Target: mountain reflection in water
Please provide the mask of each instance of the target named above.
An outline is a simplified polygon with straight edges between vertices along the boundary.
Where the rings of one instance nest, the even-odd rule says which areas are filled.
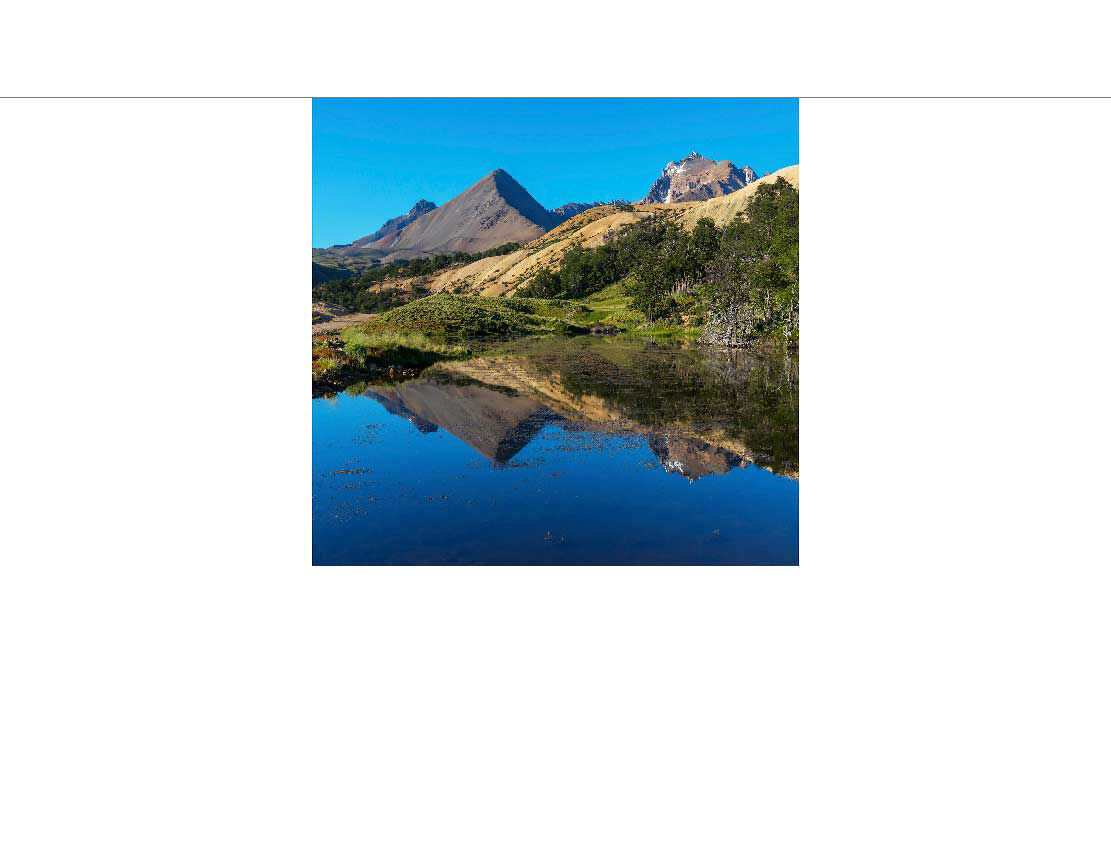
[[[571,430],[642,436],[665,471],[693,480],[709,475],[719,475],[753,463],[789,477],[798,478],[798,388],[797,355],[783,348],[746,351],[705,349],[684,343],[665,344],[581,338],[524,342],[470,361],[441,363],[414,381],[392,385],[357,386],[347,391],[375,399],[393,414],[407,419],[421,432],[447,431],[496,464],[506,464],[547,425],[559,425]]]
[[[363,383],[313,401],[313,558],[315,564],[798,564],[798,355],[784,348],[740,351],[709,350],[692,344],[620,337],[518,340],[487,349],[476,359],[436,364],[414,379],[394,384]]]
[[[392,387],[370,387],[362,393],[376,400],[392,413],[410,420],[421,432],[428,433],[443,429],[461,440],[493,462],[505,464],[532,440],[546,424],[562,419],[559,415],[528,398],[475,385],[459,385],[447,382],[427,381]]]

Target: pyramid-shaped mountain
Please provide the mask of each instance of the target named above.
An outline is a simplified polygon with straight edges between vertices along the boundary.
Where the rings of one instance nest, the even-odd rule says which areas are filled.
[[[398,258],[419,253],[480,252],[508,242],[525,243],[544,234],[558,223],[558,217],[544,208],[504,170],[497,169],[448,202],[420,216],[400,230],[371,243],[368,247]]]

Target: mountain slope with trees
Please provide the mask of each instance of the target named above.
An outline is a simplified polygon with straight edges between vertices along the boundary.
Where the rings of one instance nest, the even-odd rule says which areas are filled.
[[[614,237],[626,226],[654,216],[662,216],[675,221],[687,230],[692,230],[701,218],[709,218],[717,227],[723,227],[743,211],[757,189],[780,178],[797,188],[799,184],[799,169],[797,165],[779,170],[731,194],[706,200],[673,204],[629,204],[596,206],[575,216],[517,250],[502,256],[491,256],[469,264],[442,270],[433,276],[420,278],[419,287],[432,292],[478,293],[490,296],[506,295],[525,285],[544,269],[559,269],[566,254],[573,248],[589,249],[600,246]]]
[[[687,320],[696,315],[704,325],[703,341],[732,347],[762,337],[798,337],[799,235],[799,191],[782,176],[773,183],[763,183],[749,198],[746,208],[722,228],[707,217],[700,218],[691,229],[661,213],[626,226],[601,245],[588,249],[576,244],[564,256],[558,270],[543,268],[514,296],[548,299],[582,299],[620,281],[633,309],[642,313],[647,322],[668,318]]]

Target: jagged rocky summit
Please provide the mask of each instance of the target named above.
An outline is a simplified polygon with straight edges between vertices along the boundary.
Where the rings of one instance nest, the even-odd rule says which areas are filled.
[[[641,203],[672,203],[688,201],[704,200],[729,194],[746,186],[758,179],[756,172],[749,165],[739,168],[730,160],[716,161],[706,158],[695,151],[678,162],[668,163]]]

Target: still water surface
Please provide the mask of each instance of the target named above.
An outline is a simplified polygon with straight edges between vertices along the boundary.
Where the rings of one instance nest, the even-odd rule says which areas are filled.
[[[785,350],[729,351],[640,339],[585,337],[512,342],[475,359],[432,366],[415,379],[395,384],[353,386],[345,392],[313,400],[313,562],[318,565],[469,564],[732,564],[795,565],[798,560],[798,356]]]

